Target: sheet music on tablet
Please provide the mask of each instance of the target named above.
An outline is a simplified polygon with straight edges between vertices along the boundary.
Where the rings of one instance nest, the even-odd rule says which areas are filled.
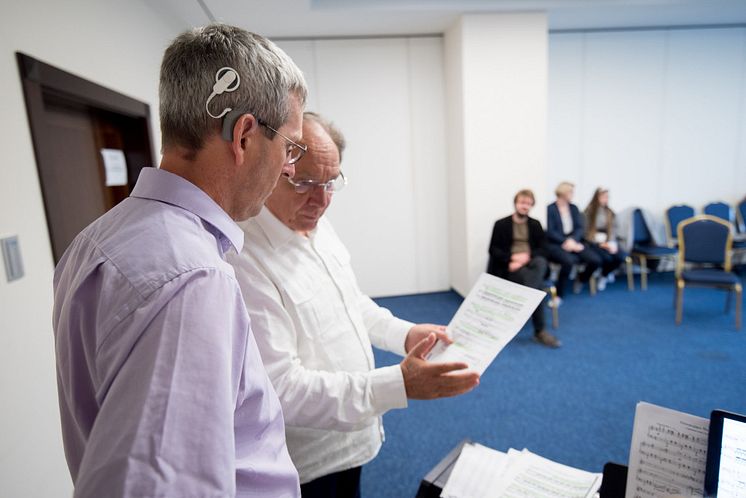
[[[657,498],[674,495],[688,497],[702,497],[704,489],[709,420],[703,418],[640,401],[637,405],[635,414],[625,498]]]
[[[468,364],[470,369],[482,374],[497,355],[521,329],[546,294],[542,291],[517,284],[483,272],[446,328],[454,343],[447,347],[442,343],[436,344],[427,359],[436,362],[462,361]]]

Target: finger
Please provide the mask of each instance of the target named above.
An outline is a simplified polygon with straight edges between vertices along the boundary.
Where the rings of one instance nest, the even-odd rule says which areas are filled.
[[[439,397],[441,398],[452,397],[460,395],[467,393],[471,391],[478,386],[479,382],[478,381],[473,383],[466,385],[459,386],[458,388],[452,388],[444,391],[440,393]]]
[[[420,367],[424,375],[431,376],[437,376],[456,371],[465,370],[469,368],[467,364],[462,362],[434,363],[427,362]]]
[[[478,375],[474,372],[470,372],[469,374],[463,375],[446,375],[441,377],[435,386],[434,393],[434,397],[449,397],[459,395],[470,391],[479,385],[480,379]]]
[[[418,342],[409,352],[408,356],[416,356],[422,358],[431,350],[434,345],[436,341],[436,337],[434,333],[430,333],[427,337]]]
[[[428,323],[426,324],[422,324],[423,326],[428,328],[430,332],[437,333],[446,331],[446,326],[442,325]]]
[[[439,330],[435,332],[437,339],[443,341],[445,344],[449,345],[453,343],[453,339],[448,335],[444,327],[442,330]]]

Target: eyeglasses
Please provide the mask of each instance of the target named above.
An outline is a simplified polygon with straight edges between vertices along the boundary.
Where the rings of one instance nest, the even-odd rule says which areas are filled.
[[[321,188],[326,192],[332,194],[340,191],[346,186],[347,180],[341,170],[339,176],[327,182],[322,183],[312,180],[303,180],[296,182],[291,177],[286,177],[288,182],[293,186],[296,193],[301,194],[307,193],[316,188]]]
[[[287,153],[287,164],[295,164],[300,160],[307,151],[307,146],[299,144],[292,140],[275,129],[262,120],[257,118],[257,122],[262,126],[272,131],[288,142],[289,146]]]

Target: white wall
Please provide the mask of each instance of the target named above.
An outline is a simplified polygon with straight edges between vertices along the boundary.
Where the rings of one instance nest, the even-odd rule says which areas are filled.
[[[348,141],[341,168],[349,178],[349,186],[335,197],[328,213],[336,229],[352,254],[352,263],[362,289],[375,296],[444,290],[449,288],[446,184],[445,169],[446,161],[444,109],[442,38],[438,37],[291,41],[279,42],[305,73],[310,89],[307,109],[318,112],[337,124]]]
[[[576,182],[576,204],[584,208],[598,184],[610,188],[612,207],[618,210],[631,206],[643,206],[661,218],[668,205],[685,202],[699,209],[706,203],[717,200],[734,203],[746,196],[746,28],[703,29],[570,33],[550,34],[549,77],[549,155],[548,196],[560,180]]]
[[[0,11],[0,143],[3,153],[0,175],[0,238],[18,234],[26,273],[22,279],[7,283],[1,263],[0,268],[0,396],[3,402],[0,430],[0,495],[34,498],[69,496],[72,488],[62,449],[57,398],[51,315],[52,300],[51,289],[53,262],[22,91],[14,52],[21,51],[43,61],[150,104],[153,112],[154,148],[158,150],[157,92],[158,70],[162,51],[179,29],[163,22],[141,1],[119,2],[115,1],[78,0],[71,2],[5,2]]]
[[[538,195],[536,204],[542,204],[546,173],[547,26],[545,13],[516,13],[491,15],[466,15],[446,33],[448,120],[455,127],[449,127],[449,192],[452,211],[449,221],[451,249],[451,284],[459,293],[466,294],[479,276],[485,270],[488,257],[487,253],[492,227],[495,220],[510,213],[515,192],[523,188],[532,188]],[[538,211],[535,216],[544,218]]]

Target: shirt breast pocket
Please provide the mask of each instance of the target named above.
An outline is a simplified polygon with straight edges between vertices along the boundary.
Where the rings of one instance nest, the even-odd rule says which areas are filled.
[[[321,283],[309,279],[301,281],[295,281],[286,285],[285,290],[289,301],[286,306],[292,309],[293,319],[300,335],[301,334],[311,341],[316,341],[328,335],[337,319],[334,310],[334,306]]]

